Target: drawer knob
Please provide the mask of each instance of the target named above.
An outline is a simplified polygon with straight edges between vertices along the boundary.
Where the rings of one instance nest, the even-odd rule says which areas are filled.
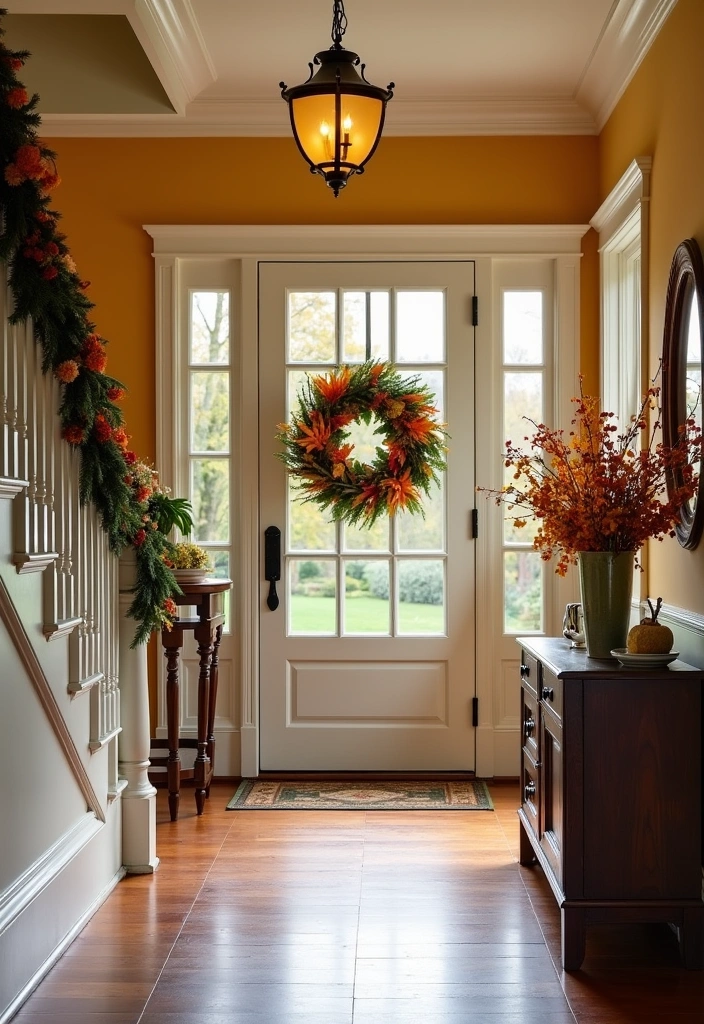
[[[524,725],[524,733],[525,737],[530,737],[534,733],[535,729],[535,719],[531,716],[525,720]]]
[[[554,701],[554,689],[551,687],[543,687],[542,691],[542,695],[543,699],[548,699],[546,700]]]
[[[531,781],[525,785],[524,790],[524,796],[526,801],[530,801],[534,795],[536,790],[535,784]]]
[[[528,678],[530,675],[530,670],[529,665],[521,664],[520,668],[520,672],[521,678]]]

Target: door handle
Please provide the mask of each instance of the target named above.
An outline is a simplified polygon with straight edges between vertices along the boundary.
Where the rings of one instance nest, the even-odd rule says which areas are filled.
[[[279,607],[279,599],[276,589],[276,582],[280,580],[281,554],[281,530],[275,526],[268,526],[265,531],[265,578],[270,584],[267,599],[267,607],[273,611]]]

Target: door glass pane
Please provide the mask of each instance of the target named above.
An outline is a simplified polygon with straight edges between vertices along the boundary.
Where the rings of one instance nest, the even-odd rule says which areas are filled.
[[[396,296],[396,362],[403,363],[443,362],[444,358],[445,344],[445,297],[443,291],[397,291]]]
[[[543,360],[543,336],[542,291],[505,291],[503,295],[503,320],[504,364],[541,364]]]
[[[229,373],[225,371],[196,371],[191,373],[191,450],[196,452],[207,451],[229,452]]]
[[[445,370],[422,370],[420,371],[409,371],[407,376],[414,377],[418,377],[421,383],[428,387],[434,397],[434,405],[437,410],[437,418],[442,422],[444,419],[444,396],[445,386],[444,382]]]
[[[510,551],[504,553],[504,632],[512,633],[540,632],[543,628],[543,580],[544,566],[539,553],[532,551]]]
[[[543,419],[543,372],[505,372],[504,377],[504,437],[518,447],[527,447],[528,443],[524,439],[532,434],[534,430],[533,424],[527,421],[524,416],[538,424]],[[539,525],[533,520],[528,520],[526,527],[516,528],[513,523],[514,518],[522,518],[520,509],[515,509],[511,514],[513,518],[504,521],[504,540],[508,542],[531,542]],[[520,481],[514,480],[514,469],[504,467],[504,485],[520,486]]]
[[[310,363],[322,362],[331,363],[336,360],[336,292],[291,292],[288,296],[288,361]]]
[[[336,552],[336,526],[327,513],[323,512],[317,504],[295,499],[298,491],[289,477],[289,517],[288,548],[292,551],[319,551]]]
[[[398,631],[400,635],[419,634],[442,635],[445,630],[444,607],[444,562],[440,560],[404,560],[397,561],[398,613]]]
[[[343,528],[344,548],[345,552],[370,551],[389,551],[389,521],[387,516],[381,516],[370,528],[353,526],[345,524]]]
[[[346,635],[354,634],[367,635],[388,635],[390,628],[389,575],[389,562],[385,560],[373,561],[347,561],[343,562],[345,576],[344,631]]]
[[[422,495],[422,502],[425,515],[412,515],[407,512],[400,512],[396,518],[396,528],[397,548],[398,552],[427,551],[444,551],[444,531],[445,517],[444,512],[443,489],[440,484],[432,483],[429,496]]]
[[[288,586],[289,630],[291,634],[322,635],[334,635],[336,631],[336,594],[337,590],[336,573],[336,562],[332,560],[290,559],[288,563]]]
[[[362,292],[354,291],[346,291],[343,295],[343,361],[347,363],[357,363],[365,361],[367,357],[367,340],[369,340],[369,358],[384,361],[389,359],[389,293],[385,291]]]
[[[299,397],[306,394],[306,387],[309,375],[305,370],[288,370],[288,393],[287,398],[288,402],[287,415],[287,419],[290,419],[291,414],[298,414]]]
[[[229,459],[193,459],[191,463],[191,489],[195,540],[225,543],[229,542]]]
[[[229,333],[229,291],[196,291],[191,293],[190,332],[190,363],[228,363],[230,356]]]

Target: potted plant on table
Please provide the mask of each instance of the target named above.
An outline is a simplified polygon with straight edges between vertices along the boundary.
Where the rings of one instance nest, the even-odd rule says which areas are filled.
[[[633,570],[638,551],[647,540],[673,536],[682,506],[696,494],[698,478],[695,468],[701,459],[702,433],[692,416],[681,426],[676,443],[669,448],[659,441],[660,422],[657,386],[649,388],[638,412],[621,434],[612,413],[600,411],[599,399],[584,395],[580,376],[580,395],[572,400],[577,408],[568,433],[527,420],[536,429],[519,444],[509,440],[505,444],[504,467],[513,471],[512,481],[500,490],[478,487],[499,504],[505,505],[515,528],[523,528],[531,521],[537,523],[532,545],[546,561],[557,555],[556,573],[564,577],[570,564],[578,563],[588,656],[610,659],[612,649],[625,648],[629,622]],[[681,486],[667,492],[667,476],[678,469]],[[648,411],[656,413],[648,428]]]
[[[214,571],[208,552],[196,544],[188,541],[184,541],[171,545],[165,559],[166,563],[172,571],[177,582],[198,582]]]

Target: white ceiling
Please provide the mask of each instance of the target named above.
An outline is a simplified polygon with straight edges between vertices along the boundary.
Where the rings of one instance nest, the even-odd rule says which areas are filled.
[[[345,0],[349,25],[343,43],[361,55],[369,80],[384,87],[393,79],[397,88],[387,113],[387,134],[592,134],[599,131],[677,0]],[[4,0],[11,15],[121,15],[129,24],[174,111],[140,104],[134,61],[124,61],[124,82],[116,89],[114,60],[96,61],[94,33],[90,74],[96,76],[96,66],[112,64],[110,81],[96,82],[91,104],[77,102],[77,91],[92,92],[85,84],[68,89],[70,74],[55,70],[75,65],[77,51],[63,52],[60,32],[29,33],[40,19],[21,19],[17,25],[35,38],[34,57],[36,73],[44,69],[41,89],[44,126],[57,135],[279,135],[288,133],[288,116],[277,85],[282,78],[289,86],[305,80],[314,52],[329,47],[333,0]],[[96,20],[73,18],[66,24],[77,28]],[[9,17],[8,44],[18,46]],[[112,81],[115,96],[106,98]]]

